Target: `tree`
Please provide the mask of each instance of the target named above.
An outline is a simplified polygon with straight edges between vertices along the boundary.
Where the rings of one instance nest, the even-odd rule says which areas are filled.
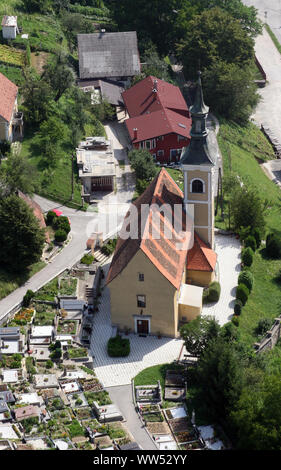
[[[184,38],[178,45],[177,49],[177,53],[183,64],[188,77],[194,77],[197,75],[199,60],[200,66],[203,70],[208,69],[217,62],[224,62],[238,65],[241,68],[250,64],[254,57],[254,40],[243,30],[239,21],[234,19],[231,15],[219,8],[211,8],[213,9],[203,11],[200,15],[195,16],[189,23],[189,27]]]
[[[218,337],[220,329],[219,325],[215,319],[211,317],[202,317],[200,316],[187,323],[181,327],[180,332],[181,337],[184,341],[186,349],[192,355],[196,356],[200,356],[206,347],[210,340]]]
[[[157,170],[152,156],[148,150],[144,149],[136,149],[130,151],[128,155],[132,167],[135,171],[137,179],[149,181],[156,175]]]
[[[264,201],[261,200],[255,188],[245,184],[231,193],[231,208],[234,228],[239,231],[240,227],[250,227],[251,231],[255,229],[259,229],[263,234],[265,225],[264,211],[265,207]]]
[[[57,154],[60,142],[64,140],[67,133],[67,129],[65,124],[61,122],[59,118],[55,116],[51,116],[45,121],[41,123],[38,135],[37,140],[41,147],[42,151],[45,155],[45,158],[48,166],[55,166],[57,158]]]
[[[23,272],[26,268],[40,259],[45,241],[45,234],[44,230],[40,228],[39,223],[33,212],[24,201],[14,194],[0,200],[0,253],[1,265],[12,271],[16,271]]]
[[[54,100],[56,103],[67,89],[72,87],[74,83],[75,79],[75,75],[73,70],[68,64],[66,56],[61,52],[60,52],[54,56],[54,57],[48,64],[44,66],[44,71],[41,78],[47,82],[50,86],[55,94]]]
[[[155,45],[152,45],[150,48],[146,49],[141,59],[143,64],[142,67],[142,72],[140,78],[141,79],[151,75],[167,82],[172,82],[171,76],[169,70],[169,66],[167,62],[165,62],[164,58],[161,58],[158,53]]]
[[[53,98],[53,93],[50,85],[29,69],[24,71],[24,76],[25,80],[22,89],[22,93],[24,102],[25,118],[28,123],[33,126],[37,127],[42,121],[46,120],[53,110],[51,105]]]
[[[244,388],[235,408],[231,413],[230,417],[236,429],[237,437],[237,448],[247,450],[281,450],[281,410],[280,406],[281,384],[281,378],[280,374],[266,376],[264,373],[258,382],[252,386],[248,386]]]
[[[208,407],[210,415],[210,418],[225,425],[229,413],[234,405],[239,399],[244,383],[244,375],[243,377],[244,364],[242,359],[236,348],[234,343],[221,337],[211,340],[201,355],[197,363],[196,374],[197,381],[201,388],[202,398]]]
[[[27,157],[20,155],[16,155],[11,153],[8,157],[2,164],[0,167],[0,179],[4,184],[7,188],[9,193],[13,193],[17,190],[20,190],[26,194],[32,195],[34,191],[38,188],[38,175],[36,170],[34,166],[28,161]]]
[[[61,17],[63,27],[71,49],[72,51],[76,45],[77,39],[77,34],[90,33],[94,33],[94,28],[92,20],[86,17],[79,13],[71,13],[64,11]]]
[[[254,37],[262,33],[262,25],[261,21],[257,18],[258,11],[254,6],[249,7],[243,4],[241,0],[200,0],[200,8],[208,9],[218,7],[228,12],[231,16],[239,21],[243,29],[250,35]],[[193,0],[196,2],[198,0]]]
[[[253,107],[258,103],[259,97],[254,80],[254,69],[253,65],[245,65],[237,63],[229,63],[218,58],[205,69],[202,76],[204,85],[204,93],[205,99],[212,111],[217,113],[240,124],[246,124],[251,114]]]

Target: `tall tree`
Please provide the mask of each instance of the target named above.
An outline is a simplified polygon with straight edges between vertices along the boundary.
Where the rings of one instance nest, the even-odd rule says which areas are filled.
[[[220,329],[219,325],[215,319],[211,317],[202,317],[200,316],[182,326],[180,330],[181,337],[184,341],[186,349],[190,354],[196,356],[200,356],[204,350],[207,346],[210,340],[218,337]]]
[[[22,272],[30,265],[40,260],[45,240],[45,235],[44,230],[40,228],[39,223],[33,212],[24,201],[15,195],[11,195],[0,200],[0,254],[1,264],[11,271]]]
[[[145,149],[141,150],[136,149],[130,151],[128,157],[129,155],[130,162],[132,167],[135,171],[136,175],[136,178],[141,180],[150,181],[156,174],[157,170],[152,156],[149,151]]]
[[[24,103],[23,107],[24,107],[26,121],[33,126],[38,126],[42,121],[46,120],[52,111],[53,92],[49,84],[43,80],[36,74],[30,69],[26,69],[24,72],[25,81],[22,88],[22,92]]]
[[[233,220],[234,229],[238,230],[244,227],[250,227],[251,231],[255,229],[259,229],[264,234],[265,222],[264,214],[266,202],[261,200],[255,188],[245,184],[243,186],[238,188],[232,192],[230,197],[231,213]]]
[[[49,84],[52,89],[54,93],[54,100],[56,103],[67,89],[71,88],[74,83],[75,79],[75,75],[73,69],[69,66],[66,55],[61,51],[54,56],[52,60],[48,62],[48,64],[44,66],[44,71],[41,77],[44,80]]]
[[[2,164],[0,167],[0,180],[6,187],[9,193],[13,193],[17,190],[20,190],[25,193],[31,195],[35,190],[38,186],[38,176],[37,172],[35,168],[28,160],[25,156],[13,154],[11,153],[8,157]]]
[[[189,23],[189,28],[184,38],[180,42],[177,49],[178,55],[182,62],[188,77],[195,77],[200,63],[200,67],[204,70],[212,66],[218,61],[237,64],[241,67],[250,64],[254,56],[254,40],[243,30],[239,21],[234,19],[231,15],[219,8],[211,8],[213,9],[203,11],[200,15],[195,16]]]
[[[60,143],[65,139],[67,132],[66,126],[59,118],[55,116],[50,116],[47,120],[42,122],[40,126],[39,132],[37,138],[37,142],[40,144],[42,151],[45,155],[46,166],[55,166],[57,157],[57,153]]]

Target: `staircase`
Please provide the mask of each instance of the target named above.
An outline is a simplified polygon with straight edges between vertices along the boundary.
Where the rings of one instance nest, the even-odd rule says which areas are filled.
[[[109,256],[106,256],[106,255],[102,253],[100,249],[98,249],[94,251],[95,262],[96,261],[100,263],[103,264],[109,259]]]

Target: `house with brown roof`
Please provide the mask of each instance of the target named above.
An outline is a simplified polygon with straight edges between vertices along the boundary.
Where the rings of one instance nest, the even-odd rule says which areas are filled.
[[[120,330],[130,330],[140,335],[157,334],[174,337],[178,336],[181,324],[191,320],[201,313],[203,288],[215,279],[217,256],[214,250],[214,188],[215,168],[217,155],[209,141],[206,120],[208,109],[204,103],[201,85],[201,80],[199,76],[195,101],[190,110],[192,118],[191,142],[182,152],[181,165],[184,176],[184,192],[182,192],[167,171],[163,168],[138,199],[133,203],[124,220],[107,278],[111,301],[111,322]]]
[[[18,112],[18,105],[17,101],[18,87],[0,72],[0,141],[8,141],[12,142],[18,134],[19,138],[22,136],[23,128],[23,114],[20,112]]]

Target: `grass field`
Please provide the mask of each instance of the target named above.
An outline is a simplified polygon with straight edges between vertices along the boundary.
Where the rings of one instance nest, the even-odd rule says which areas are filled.
[[[31,277],[39,271],[45,267],[46,263],[40,261],[40,262],[34,264],[34,265],[30,266],[26,273],[17,275],[15,273],[11,273],[1,268],[0,271],[0,299],[4,298],[16,289],[22,285]]]
[[[267,232],[274,230],[280,230],[281,193],[279,188],[267,178],[260,166],[259,162],[275,158],[273,150],[265,137],[257,127],[251,124],[244,128],[232,123],[222,122],[218,139],[219,144],[223,157],[225,175],[231,170],[239,175],[244,184],[251,183],[255,188],[260,197],[270,201],[270,207],[265,214]],[[280,260],[270,260],[266,256],[263,244],[256,253],[251,270],[254,276],[254,287],[240,317],[239,329],[241,333],[241,339],[250,345],[258,339],[254,331],[260,318],[268,318],[273,319],[280,314],[281,298],[280,285],[276,284],[275,278],[280,267]],[[227,221],[222,221],[220,215],[216,220],[216,226],[227,228]]]

